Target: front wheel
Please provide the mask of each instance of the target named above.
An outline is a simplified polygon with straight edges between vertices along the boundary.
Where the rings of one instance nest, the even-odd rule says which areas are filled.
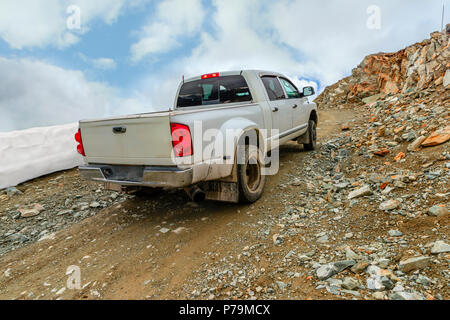
[[[239,190],[240,201],[246,203],[253,203],[260,199],[263,193],[266,181],[266,177],[263,173],[263,167],[261,159],[259,159],[259,155],[258,148],[254,146],[250,146],[246,145],[245,148],[245,157],[241,157],[244,161],[239,164],[238,162],[238,168]]]
[[[309,120],[308,125],[308,139],[309,143],[305,143],[304,145],[304,149],[307,151],[312,151],[316,149],[317,143],[317,133],[316,122],[312,120]]]

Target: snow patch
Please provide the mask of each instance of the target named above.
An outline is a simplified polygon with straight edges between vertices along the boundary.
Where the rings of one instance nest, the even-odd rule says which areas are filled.
[[[7,132],[0,132],[0,189],[10,187],[35,178],[58,171],[70,169],[78,166],[84,163],[83,157],[76,152],[76,143],[74,139],[74,135],[78,129],[78,123],[72,123],[70,124],[48,127],[31,128],[26,130]]]

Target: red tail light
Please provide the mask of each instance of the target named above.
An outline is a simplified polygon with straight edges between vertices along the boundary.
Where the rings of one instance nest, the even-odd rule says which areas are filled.
[[[180,124],[175,123],[171,123],[171,127],[173,146],[176,157],[181,157],[192,156],[193,154],[192,139],[190,130],[188,126]]]
[[[78,141],[77,149],[78,153],[85,157],[86,156],[84,150],[83,144],[82,141],[81,131],[80,128],[76,134],[75,135],[75,139],[77,143]]]
[[[213,73],[211,74],[206,74],[201,76],[201,79],[206,79],[219,77],[219,73]]]

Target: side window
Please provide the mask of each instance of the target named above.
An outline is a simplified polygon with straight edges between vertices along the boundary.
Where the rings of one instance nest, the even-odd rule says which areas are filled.
[[[296,99],[301,97],[301,96],[298,90],[289,80],[282,78],[280,78],[280,82],[281,82],[288,96],[288,99]]]
[[[285,99],[285,96],[282,88],[277,78],[273,76],[265,76],[261,78],[268,94],[270,100],[273,101],[278,100]]]

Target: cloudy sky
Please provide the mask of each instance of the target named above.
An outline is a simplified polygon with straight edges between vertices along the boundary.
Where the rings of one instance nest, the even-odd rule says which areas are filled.
[[[0,132],[73,122],[86,118],[164,110],[172,106],[176,89],[183,75],[189,77],[212,72],[241,69],[263,69],[281,72],[292,78],[300,87],[307,84],[316,86],[320,90],[347,75],[367,55],[372,53],[396,51],[428,37],[430,32],[440,29],[442,4],[446,4],[446,21],[450,23],[450,0],[315,0],[163,0],[0,0]]]

